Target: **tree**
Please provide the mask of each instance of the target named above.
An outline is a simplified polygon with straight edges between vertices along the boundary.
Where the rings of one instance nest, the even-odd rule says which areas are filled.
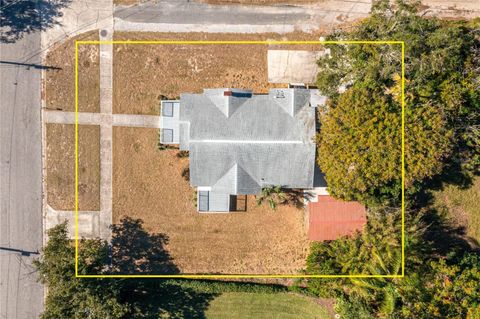
[[[267,186],[262,188],[261,193],[257,196],[256,201],[258,206],[262,205],[265,201],[267,202],[269,206],[272,210],[276,210],[278,204],[284,204],[286,201],[286,196],[281,186]]]
[[[129,311],[129,305],[119,301],[119,291],[113,285],[105,285],[103,279],[81,279],[75,277],[75,247],[71,245],[67,235],[66,222],[48,230],[49,241],[43,252],[41,259],[35,260],[34,264],[39,273],[40,281],[48,286],[48,293],[45,303],[45,308],[42,319],[71,318],[124,318]],[[108,251],[107,244],[99,240],[81,241],[80,260],[79,274],[99,273],[106,262]]]
[[[401,251],[400,210],[383,207],[371,212],[369,219],[362,233],[328,242],[319,242],[312,245],[310,254],[307,259],[306,274],[343,275],[401,275],[402,256]],[[401,308],[402,298],[399,283],[404,279],[378,278],[311,279],[307,281],[308,290],[318,296],[329,298],[336,298],[337,302],[336,310],[345,318],[354,318],[355,313],[362,313],[364,318],[383,317],[390,317]],[[407,221],[405,228],[406,234],[405,249],[408,253],[407,264],[408,270],[417,269],[424,263],[424,248],[429,244],[422,239],[426,227],[421,213]]]
[[[409,275],[415,279],[399,283],[398,291],[400,292],[402,299],[402,307],[397,311],[398,315],[407,318],[478,318],[473,315],[478,314],[480,307],[480,258],[478,254],[474,253],[466,253],[458,258],[457,256],[430,261],[428,265],[428,271],[424,273],[414,273]],[[417,283],[412,285],[412,282]]]
[[[367,201],[372,198],[398,197],[400,192],[401,160],[401,114],[399,105],[390,97],[382,92],[380,87],[372,87],[356,84],[348,89],[329,105],[325,113],[320,115],[321,129],[318,139],[318,163],[325,175],[330,194],[348,200],[360,200]]]
[[[334,32],[327,40],[403,40],[405,44],[405,156],[407,190],[415,191],[414,186],[449,169],[454,165],[468,173],[480,167],[480,129],[478,125],[480,114],[480,95],[478,87],[480,68],[480,41],[478,37],[478,21],[473,23],[440,21],[433,18],[426,19],[416,14],[416,3],[398,1],[394,4],[385,0],[375,2],[371,15],[350,32]],[[390,113],[382,112],[390,105],[401,106],[401,59],[399,46],[389,45],[327,45],[330,54],[319,59],[318,88],[330,98],[327,110],[323,115],[319,136],[319,153],[328,158],[319,160],[333,194],[338,197],[355,198],[365,201],[383,199],[384,195],[395,197],[401,174],[392,179],[394,169],[384,176],[378,174],[379,167],[387,161],[398,164],[400,159],[397,153],[391,153],[391,144],[368,144],[369,140],[355,140],[355,132],[363,132],[366,124],[375,135],[378,129],[378,123],[388,123],[388,129],[400,133],[400,127],[386,121]],[[354,164],[344,156],[329,156],[334,147],[340,147],[356,160]],[[345,168],[364,170],[355,174],[359,179],[352,184],[352,176],[345,173]],[[344,114],[351,111],[348,104],[352,104],[352,109],[366,111],[357,116]],[[369,167],[367,154],[376,158],[386,156],[385,161],[371,161]],[[380,114],[372,113],[371,103],[376,103]],[[398,136],[390,132],[385,138],[394,138]],[[379,176],[373,184],[371,176]],[[340,121],[349,116],[347,124]],[[342,126],[348,125],[348,131]],[[373,93],[375,98],[369,98]],[[396,114],[400,118],[399,110]]]
[[[204,318],[204,314],[209,302],[218,294],[194,289],[177,282],[161,280],[95,278],[83,278],[75,277],[75,248],[67,236],[66,222],[48,230],[49,240],[43,251],[42,257],[33,262],[38,272],[40,281],[49,287],[42,319],[75,318],[103,319],[108,318],[134,319],[139,318]],[[109,255],[110,247],[106,242],[98,239],[83,239],[79,242],[78,271],[80,275],[93,274],[110,274],[119,267],[118,263],[111,266]],[[117,225],[116,232],[113,236],[126,236],[130,238],[137,238],[144,243],[147,239],[141,228],[141,221],[128,219],[121,225]],[[135,249],[139,250],[128,260],[121,265],[133,270],[131,266],[124,266],[129,262],[142,262],[151,257],[148,253],[142,253],[143,248],[136,244]],[[159,261],[154,259],[138,267],[146,267],[148,271],[152,263]],[[116,245],[122,243],[127,244],[130,240],[124,239],[116,239]],[[161,265],[165,265],[165,254],[161,254]],[[154,236],[152,243],[157,243],[158,238]],[[137,229],[140,234],[134,234]]]
[[[451,241],[451,229],[441,229],[431,217],[432,212],[415,212],[411,211],[405,225],[405,277],[391,278],[308,279],[306,288],[312,293],[321,297],[336,298],[336,311],[344,318],[417,318],[421,319],[440,318],[464,318],[473,319],[478,313],[480,305],[480,255],[476,251],[461,250],[462,244],[457,242],[446,255],[440,255],[435,242],[428,240],[429,236],[439,237],[446,241]],[[307,260],[307,274],[400,274],[401,257],[399,231],[395,227],[399,225],[399,212],[386,211],[382,209],[372,213],[363,233],[329,242],[322,242],[312,245],[310,254]]]
[[[401,249],[401,241],[400,232],[401,219],[400,210],[396,209],[392,210],[388,208],[378,208],[376,212],[371,212],[367,223],[362,232],[358,232],[351,236],[345,236],[333,241],[315,242],[311,245],[310,254],[307,259],[307,265],[306,272],[309,274],[334,274],[338,275],[342,274],[387,275],[394,275],[399,273],[399,264]],[[318,289],[323,289],[322,285],[331,281],[321,279],[319,283]],[[417,234],[421,230],[416,227],[411,229],[412,233]],[[323,297],[328,297],[328,292],[331,288],[326,288],[327,294]],[[312,282],[316,285],[317,280]]]

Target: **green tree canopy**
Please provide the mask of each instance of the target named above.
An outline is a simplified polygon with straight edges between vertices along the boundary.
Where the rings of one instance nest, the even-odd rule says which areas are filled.
[[[321,132],[318,136],[318,162],[324,173],[330,192],[344,199],[364,199],[366,194],[370,198],[397,195],[400,189],[399,178],[401,174],[401,117],[398,104],[393,101],[392,97],[385,94],[377,87],[368,87],[357,83],[342,94],[327,108],[326,112],[320,115],[321,127]]]
[[[405,152],[406,182],[408,187],[438,174],[454,165],[470,171],[478,169],[480,161],[480,129],[478,123],[480,119],[480,44],[478,26],[480,22],[467,23],[442,21],[432,18],[426,19],[416,14],[415,6],[402,1],[392,4],[385,0],[374,3],[371,16],[350,31],[334,32],[327,40],[401,40],[405,42]],[[399,193],[400,177],[400,157],[399,153],[401,128],[401,49],[400,45],[349,44],[345,45],[327,45],[330,54],[319,59],[318,87],[329,99],[329,104],[321,116],[321,127],[319,135],[319,164],[324,173],[332,193],[338,197],[359,199],[365,201],[382,198],[383,194],[390,194],[394,198]],[[396,121],[390,118],[394,113],[398,117]],[[395,163],[398,167],[390,166],[386,163]],[[339,146],[345,153],[335,150]],[[367,132],[371,132],[372,137],[366,137]],[[383,128],[388,131],[380,133]]]
[[[41,318],[45,319],[82,318],[96,319],[179,318],[205,318],[205,312],[213,299],[225,292],[241,292],[271,294],[287,292],[287,288],[279,285],[265,285],[256,283],[232,282],[205,280],[179,280],[149,279],[87,278],[75,277],[75,247],[67,235],[67,228],[65,223],[56,226],[48,231],[49,239],[41,257],[34,262],[40,281],[46,285],[48,289],[44,311]],[[153,271],[159,274],[174,270],[172,262],[165,252],[160,251],[166,239],[165,235],[147,233],[143,228],[141,220],[125,218],[121,222],[112,227],[112,243],[108,244],[104,241],[97,239],[82,239],[79,243],[78,274],[83,275],[135,274],[144,274]],[[124,249],[122,245],[134,245]]]
[[[430,216],[418,213],[406,220],[405,231],[405,278],[391,278],[308,279],[307,286],[309,291],[321,297],[336,298],[336,311],[344,318],[426,318],[476,318],[473,314],[478,314],[480,303],[480,258],[478,253],[452,248],[447,256],[439,256],[438,251],[428,239],[427,233],[434,231],[434,236],[442,236],[443,240],[455,242],[431,224]],[[379,209],[369,220],[362,234],[342,238],[329,242],[319,242],[312,245],[306,268],[307,274],[336,274],[393,275],[401,273],[401,241],[399,227],[399,211],[389,212]]]
[[[119,293],[115,285],[106,285],[102,279],[81,279],[75,277],[75,249],[68,238],[66,225],[65,223],[48,230],[49,242],[43,250],[43,257],[33,262],[39,273],[40,281],[48,286],[48,293],[45,303],[45,308],[42,319],[73,318],[124,318],[129,312],[129,304],[120,302]],[[82,261],[79,266],[79,274],[98,274],[106,263],[108,249],[105,243],[99,240],[83,241],[79,257]]]
[[[49,241],[43,251],[42,257],[33,263],[38,271],[40,281],[49,287],[42,319],[73,318],[108,319],[163,318],[202,318],[210,300],[215,297],[217,293],[203,292],[177,282],[165,280],[123,279],[101,278],[85,278],[75,277],[75,248],[67,236],[67,228],[65,223],[48,230]],[[111,249],[106,242],[98,239],[82,239],[79,243],[78,269],[79,275],[105,275],[117,270],[118,265],[111,265],[109,253]],[[147,239],[139,221],[128,219],[124,219],[122,224],[115,226],[122,231],[113,234],[113,236],[125,236],[142,240],[144,244]],[[134,258],[142,254],[142,261],[151,257],[148,253],[151,248],[151,243],[147,243],[146,254],[143,247],[136,246],[139,251],[133,252]],[[152,243],[156,243],[159,235],[152,235]],[[128,239],[117,239],[117,242],[129,243]],[[164,257],[160,262],[165,265]]]

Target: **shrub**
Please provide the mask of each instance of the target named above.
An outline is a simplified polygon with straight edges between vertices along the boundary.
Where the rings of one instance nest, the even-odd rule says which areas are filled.
[[[179,158],[187,158],[189,155],[189,151],[183,150],[181,150],[175,155]]]
[[[190,177],[190,171],[188,166],[184,168],[183,169],[181,173],[181,176],[187,181],[189,181]]]

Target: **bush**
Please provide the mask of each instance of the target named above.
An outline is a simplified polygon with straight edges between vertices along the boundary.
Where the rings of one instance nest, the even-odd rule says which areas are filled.
[[[190,177],[190,174],[189,167],[185,167],[185,169],[184,167],[181,173],[181,176],[187,181],[189,181]]]
[[[189,155],[189,151],[183,150],[180,151],[175,155],[179,158],[187,158]]]
[[[168,280],[168,284],[177,285],[185,289],[191,289],[197,292],[219,294],[229,292],[261,293],[271,294],[288,292],[288,288],[284,286],[280,285],[261,284],[244,282],[226,282],[210,280]]]

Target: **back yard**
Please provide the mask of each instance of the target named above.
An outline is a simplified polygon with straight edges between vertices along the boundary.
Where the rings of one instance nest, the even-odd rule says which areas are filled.
[[[479,208],[480,198],[480,177],[477,176],[470,187],[464,188],[453,185],[448,185],[441,191],[437,191],[435,194],[435,204],[439,209],[446,208],[448,213],[448,216],[454,224],[465,227],[467,240],[476,246],[480,246],[480,212]]]
[[[113,223],[119,222],[122,216],[144,219],[147,231],[162,233],[169,237],[167,248],[175,264],[182,273],[254,273],[263,274],[296,273],[303,267],[308,250],[308,243],[304,226],[304,211],[290,206],[280,206],[275,212],[264,206],[258,208],[252,195],[247,198],[247,212],[220,214],[199,214],[195,207],[195,192],[181,176],[182,170],[188,166],[188,158],[178,158],[176,150],[157,150],[158,134],[157,129],[128,128],[114,127],[113,160]]]
[[[318,304],[318,300],[299,295],[284,293],[273,294],[261,293],[231,292],[222,294],[211,301],[205,313],[206,318],[211,319],[229,318],[233,319],[248,318],[266,318],[285,319],[289,318],[294,319],[326,319],[330,317],[326,309]]]

